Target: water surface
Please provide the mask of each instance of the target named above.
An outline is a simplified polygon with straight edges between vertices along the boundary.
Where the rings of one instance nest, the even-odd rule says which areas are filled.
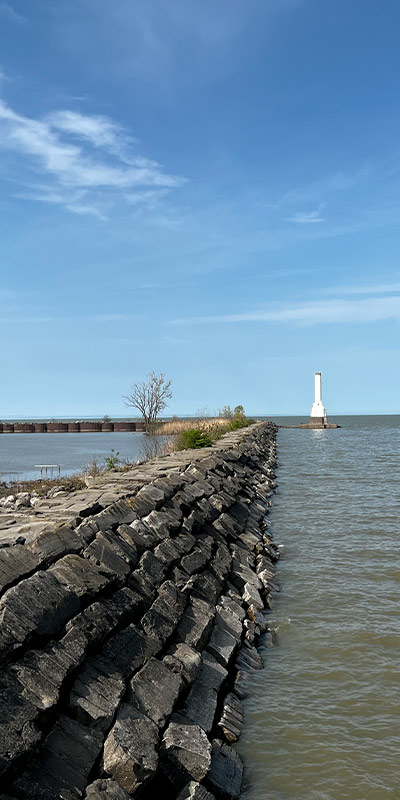
[[[247,764],[243,800],[391,800],[400,798],[399,777],[400,713],[399,604],[400,558],[400,416],[338,418],[341,430],[282,430],[278,432],[279,486],[269,523],[276,541],[284,545],[283,556],[277,569],[283,592],[276,596],[270,624],[277,629],[280,645],[265,652],[266,668],[253,676],[251,695],[245,702],[246,722],[239,749]]]
[[[36,433],[0,434],[0,481],[37,479],[41,472],[34,466],[40,464],[59,464],[61,475],[69,475],[83,470],[96,459],[99,466],[103,465],[105,457],[111,455],[112,449],[119,452],[120,459],[130,461],[142,460],[151,445],[151,439],[160,440],[166,437],[147,437],[142,433],[117,432],[89,433]],[[58,476],[58,470],[54,470],[54,475]]]

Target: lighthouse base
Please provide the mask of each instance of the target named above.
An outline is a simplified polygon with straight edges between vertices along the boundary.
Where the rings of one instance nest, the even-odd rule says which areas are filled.
[[[315,416],[310,416],[309,425],[310,427],[321,428],[327,427],[328,424],[326,416],[319,417]]]

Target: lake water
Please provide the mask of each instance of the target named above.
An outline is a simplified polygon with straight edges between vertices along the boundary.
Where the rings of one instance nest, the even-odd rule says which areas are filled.
[[[279,645],[265,651],[265,669],[253,675],[250,696],[245,702],[245,728],[238,748],[246,763],[245,789],[242,800],[396,800],[400,797],[399,779],[400,721],[400,669],[399,646],[400,622],[400,416],[340,417],[341,430],[281,430],[278,434],[278,490],[269,519],[275,541],[285,546],[277,571],[282,590],[275,598],[270,624],[278,633]]]
[[[152,438],[140,433],[109,432],[105,433],[85,433],[0,434],[0,481],[37,479],[40,475],[40,471],[34,467],[38,464],[53,464],[60,465],[61,475],[69,475],[83,470],[96,459],[99,466],[103,465],[105,457],[111,455],[111,450],[119,451],[120,459],[130,461],[142,460]],[[58,470],[54,470],[54,475],[58,477]],[[165,437],[153,437],[158,440]]]

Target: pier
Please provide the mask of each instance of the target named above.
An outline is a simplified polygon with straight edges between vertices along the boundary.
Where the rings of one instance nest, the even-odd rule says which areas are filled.
[[[0,434],[35,433],[68,433],[109,432],[143,432],[145,429],[144,423],[139,421],[104,421],[100,420],[78,421],[52,421],[46,422],[8,422],[0,423]]]

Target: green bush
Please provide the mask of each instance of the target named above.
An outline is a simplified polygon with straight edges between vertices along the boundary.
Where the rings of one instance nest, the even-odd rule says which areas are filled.
[[[244,417],[236,417],[234,418],[233,418],[229,425],[229,430],[236,430],[244,427],[248,425],[246,418]]]
[[[209,446],[212,444],[212,440],[209,434],[198,428],[191,429],[188,429],[179,434],[177,441],[177,450],[192,449],[196,449]]]
[[[111,451],[111,455],[105,457],[105,461],[106,469],[109,470],[113,470],[117,467],[120,462],[119,455],[120,455],[119,451],[115,451],[112,447]]]

